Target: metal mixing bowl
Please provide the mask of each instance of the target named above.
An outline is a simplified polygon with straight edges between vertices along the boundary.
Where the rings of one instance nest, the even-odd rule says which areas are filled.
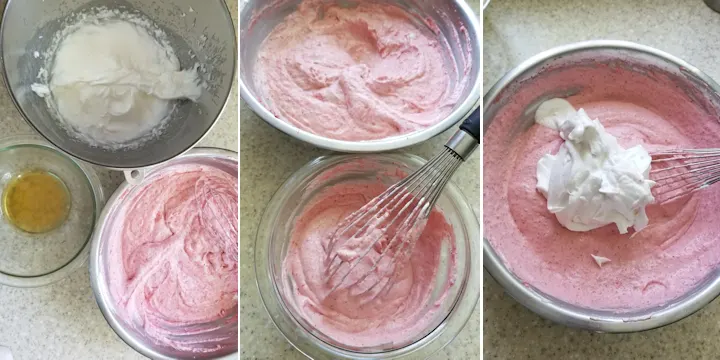
[[[114,1],[106,0],[9,0],[6,5],[0,26],[0,46],[2,53],[3,75],[13,101],[27,122],[51,143],[73,156],[96,165],[118,169],[140,168],[160,163],[183,153],[199,141],[212,127],[225,107],[233,84],[236,65],[236,40],[234,26],[225,0],[183,0],[161,1],[123,0]],[[49,112],[45,100],[36,95],[30,88],[44,64],[44,59],[35,57],[35,51],[41,52],[48,48],[55,34],[61,27],[66,18],[80,11],[100,6],[139,12],[151,19],[166,32],[184,70],[198,63],[205,65],[199,74],[209,86],[198,102],[179,101],[162,135],[136,148],[118,151],[102,149],[74,139]]]
[[[384,139],[367,141],[346,141],[326,138],[300,129],[274,116],[257,98],[252,76],[255,61],[260,45],[277,24],[286,16],[293,12],[301,0],[282,1],[268,10],[269,1],[250,0],[241,2],[240,9],[240,91],[242,97],[254,112],[269,124],[295,138],[325,149],[348,152],[376,152],[402,148],[422,142],[446,130],[460,121],[464,115],[470,112],[479,99],[481,91],[480,70],[481,37],[478,17],[464,0],[437,0],[425,1],[377,0],[381,2],[392,3],[423,19],[430,19],[435,22],[446,39],[458,38],[462,41],[448,41],[457,69],[464,69],[467,60],[471,66],[468,73],[464,75],[468,84],[462,93],[461,99],[451,113],[436,124],[423,130],[412,133]],[[467,42],[462,32],[462,27],[467,32]],[[343,4],[357,3],[357,1],[342,1]],[[262,14],[260,18],[255,18],[258,14]]]
[[[429,302],[437,301],[438,310],[428,327],[402,344],[387,344],[381,348],[356,348],[338,343],[310,325],[290,304],[293,300],[283,295],[290,280],[282,275],[282,265],[287,252],[297,216],[324,190],[337,184],[370,181],[381,181],[389,186],[398,179],[387,174],[408,173],[419,168],[425,161],[415,156],[399,154],[378,154],[373,155],[358,155],[326,156],[315,159],[298,170],[277,190],[264,212],[257,234],[255,248],[255,272],[262,301],[273,322],[289,342],[305,355],[315,360],[348,359],[425,359],[452,341],[462,329],[471,315],[480,295],[479,226],[477,218],[459,189],[452,182],[448,183],[437,204],[455,233],[455,261],[452,265],[445,260],[441,261],[441,267],[454,272],[455,279],[442,301],[436,297]],[[447,273],[441,273],[436,280],[435,289],[442,288],[447,282]]]
[[[623,41],[588,41],[558,47],[539,54],[522,63],[499,80],[484,97],[484,137],[503,136],[488,130],[494,119],[505,110],[508,105],[516,101],[524,101],[518,108],[525,108],[517,116],[515,129],[524,129],[531,125],[536,107],[542,102],[551,98],[572,96],[582,91],[583,86],[590,86],[585,79],[578,79],[576,83],[568,83],[565,88],[549,88],[540,90],[534,99],[525,96],[520,100],[514,96],[526,81],[543,76],[552,76],[552,70],[579,66],[594,66],[600,64],[612,66],[622,66],[649,76],[660,74],[672,79],[677,86],[697,106],[714,118],[720,118],[720,86],[698,69],[684,61],[664,52],[650,47]],[[569,326],[604,332],[632,332],[656,328],[679,320],[702,308],[720,294],[720,268],[711,273],[690,292],[662,306],[627,312],[593,310],[572,305],[544,293],[519,279],[509,270],[493,248],[490,241],[484,237],[484,267],[505,289],[517,301],[543,317]],[[494,175],[485,173],[486,177]]]
[[[155,343],[143,332],[127,322],[125,318],[117,314],[116,302],[111,295],[108,282],[108,233],[122,208],[141,188],[125,182],[121,184],[109,199],[99,218],[92,240],[90,251],[90,280],[95,298],[102,313],[110,326],[121,339],[138,352],[152,359],[195,359],[199,360],[220,358],[227,359],[237,359],[239,317],[237,311],[228,313],[222,318],[211,323],[196,324],[182,340],[196,342],[205,348],[205,352],[186,352]],[[196,148],[183,155],[148,169],[148,175],[174,165],[195,164],[213,167],[237,176],[238,154],[229,150],[210,148]]]

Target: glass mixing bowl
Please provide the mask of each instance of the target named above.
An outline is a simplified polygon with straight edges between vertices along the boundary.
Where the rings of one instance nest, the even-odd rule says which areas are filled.
[[[0,227],[0,284],[21,287],[33,287],[46,285],[64,278],[71,272],[84,264],[87,258],[91,235],[99,212],[103,205],[104,198],[99,179],[91,167],[70,158],[38,136],[15,136],[0,140],[0,191],[4,199],[8,188],[18,176],[31,171],[40,171],[50,173],[64,184],[69,196],[69,211],[63,223],[50,231],[39,233],[31,233],[20,229],[11,222],[3,205]]]
[[[108,259],[110,234],[120,213],[143,187],[123,182],[108,200],[107,205],[103,210],[93,238],[90,254],[90,279],[96,301],[103,315],[110,326],[124,342],[141,354],[149,358],[166,360],[189,359],[201,360],[208,359],[237,359],[238,339],[238,310],[237,305],[223,317],[214,321],[188,326],[182,325],[185,334],[179,335],[176,340],[197,345],[196,351],[182,351],[166,345],[158,344],[140,328],[128,322],[126,317],[119,313],[114,299],[110,292]],[[156,173],[168,167],[186,164],[202,165],[215,168],[237,177],[238,163],[238,156],[236,152],[214,148],[194,148],[187,153],[159,165],[147,169],[146,182]]]
[[[262,300],[272,320],[288,341],[305,355],[314,359],[391,359],[425,358],[448,344],[459,332],[468,320],[477,302],[480,292],[480,233],[478,219],[457,187],[451,183],[447,185],[436,206],[442,211],[455,234],[456,260],[452,270],[455,274],[455,282],[450,285],[447,295],[440,303],[440,309],[427,328],[402,344],[396,344],[383,350],[375,348],[356,348],[336,343],[313,327],[298,315],[283,293],[288,280],[282,274],[282,263],[287,253],[295,218],[315,195],[328,187],[342,183],[367,180],[378,181],[390,185],[399,179],[386,174],[410,173],[421,166],[425,161],[416,156],[396,154],[356,155],[320,157],[307,164],[290,177],[276,192],[265,211],[257,234],[255,250],[255,271]],[[446,273],[436,278],[436,290],[446,284],[448,278]],[[440,267],[452,264],[441,260]]]

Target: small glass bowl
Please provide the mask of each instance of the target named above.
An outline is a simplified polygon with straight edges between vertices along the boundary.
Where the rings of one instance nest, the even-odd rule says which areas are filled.
[[[35,287],[47,285],[64,278],[87,261],[90,241],[97,217],[104,201],[103,191],[98,177],[90,166],[77,161],[63,153],[38,136],[28,135],[0,139],[0,196],[4,197],[8,186],[18,175],[31,171],[41,171],[50,173],[59,179],[67,188],[70,198],[69,212],[64,222],[55,229],[42,233],[31,233],[23,231],[11,223],[3,209],[0,223],[0,284],[18,287]]]
[[[255,251],[255,271],[261,298],[273,322],[289,342],[305,355],[314,359],[390,359],[425,358],[442,348],[454,339],[467,322],[479,298],[480,290],[480,233],[478,219],[457,187],[449,182],[436,205],[443,213],[455,233],[456,258],[453,270],[456,276],[434,319],[426,329],[396,347],[390,346],[385,349],[371,348],[363,349],[337,343],[311,326],[299,316],[283,294],[287,282],[282,273],[282,264],[287,253],[295,218],[315,195],[328,187],[340,183],[366,180],[381,181],[389,186],[399,179],[386,174],[410,173],[422,166],[425,161],[416,156],[399,154],[327,156],[315,159],[294,173],[276,192],[265,211],[257,233]],[[448,280],[439,275],[436,289]]]

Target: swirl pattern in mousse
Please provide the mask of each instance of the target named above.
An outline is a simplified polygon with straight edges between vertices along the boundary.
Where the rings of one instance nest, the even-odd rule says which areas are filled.
[[[375,140],[409,133],[429,127],[441,121],[450,113],[459,99],[463,87],[461,74],[454,66],[446,39],[441,38],[440,32],[419,27],[417,19],[397,6],[366,2],[353,8],[324,4],[316,0],[305,0],[268,35],[261,46],[255,64],[253,79],[260,100],[278,118],[306,131],[328,138],[351,141]]]
[[[122,317],[158,343],[186,351],[205,351],[202,342],[187,334],[185,329],[201,330],[208,323],[223,319],[237,313],[238,295],[238,200],[237,177],[220,168],[196,164],[177,164],[149,175],[138,189],[125,193],[126,199],[110,232],[108,260],[108,276],[111,294]]]
[[[608,132],[625,148],[641,145],[650,152],[673,148],[708,148],[720,145],[720,124],[706,109],[710,107],[697,93],[680,85],[682,81],[652,70],[636,71],[628,67],[598,64],[552,69],[522,83],[494,118],[484,137],[484,234],[509,270],[527,284],[555,298],[585,308],[626,312],[663,305],[691,290],[720,264],[720,227],[716,220],[716,210],[720,202],[720,186],[710,187],[695,195],[663,205],[651,204],[646,209],[650,224],[641,231],[623,235],[612,225],[585,232],[574,232],[564,228],[547,208],[546,200],[536,189],[536,171],[538,160],[547,153],[556,154],[563,141],[557,131],[532,123],[532,106],[549,94],[568,89],[581,89],[567,99],[577,109],[583,108],[591,118],[599,120]],[[592,255],[611,259],[600,267],[593,259]]]
[[[399,267],[389,276],[380,269],[373,269],[372,262],[382,250],[382,246],[373,247],[374,253],[365,257],[342,284],[335,289],[334,282],[326,271],[329,243],[341,221],[388,188],[379,182],[343,182],[319,191],[300,212],[294,223],[289,246],[282,268],[284,278],[291,280],[283,283],[283,296],[288,304],[311,326],[342,346],[356,348],[401,347],[424,333],[437,317],[441,304],[454,280],[453,266],[455,257],[454,232],[444,215],[437,209],[432,212],[408,262]],[[443,285],[437,285],[438,274],[449,274]],[[353,277],[367,272],[372,273],[366,280],[355,283],[361,276]],[[450,249],[448,259],[442,260],[443,248]]]

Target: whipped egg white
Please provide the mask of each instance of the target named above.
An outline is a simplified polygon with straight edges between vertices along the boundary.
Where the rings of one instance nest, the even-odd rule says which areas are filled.
[[[576,110],[569,102],[563,99],[551,99],[541,104],[535,114],[535,122],[558,131],[561,138],[565,140],[556,154],[546,154],[537,163],[537,189],[547,198],[547,209],[556,216],[561,225],[572,231],[582,232],[591,230],[614,223],[622,235],[628,233],[628,228],[633,227],[636,232],[647,226],[649,220],[644,207],[655,201],[650,188],[655,184],[649,177],[651,158],[647,151],[640,145],[627,149],[622,148],[615,137],[607,133],[601,123],[596,119],[591,119],[583,109]]]

